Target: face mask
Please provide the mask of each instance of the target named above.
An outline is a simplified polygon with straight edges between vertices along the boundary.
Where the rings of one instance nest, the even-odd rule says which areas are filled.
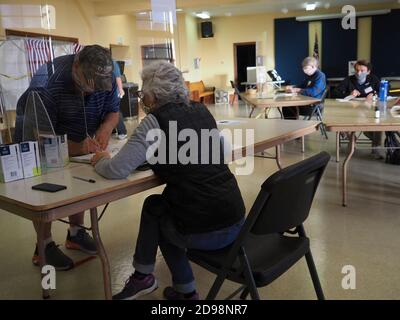
[[[150,113],[151,112],[151,108],[150,107],[145,105],[143,102],[144,101],[140,101],[139,103],[143,111],[144,111],[146,115]]]
[[[316,69],[310,66],[306,66],[308,67],[303,68],[303,72],[307,75],[310,76],[314,74]]]
[[[355,74],[359,84],[362,84],[366,82],[367,74],[368,76],[367,72],[360,72],[362,73],[357,73]]]

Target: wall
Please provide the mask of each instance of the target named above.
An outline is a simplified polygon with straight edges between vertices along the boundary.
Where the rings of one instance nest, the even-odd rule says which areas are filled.
[[[206,85],[221,86],[229,87],[229,80],[233,80],[234,76],[233,44],[239,42],[245,42],[258,41],[265,57],[265,64],[268,69],[275,67],[274,54],[274,33],[273,20],[277,18],[334,13],[340,12],[340,8],[330,8],[317,10],[310,13],[304,11],[300,12],[290,12],[286,15],[281,13],[273,13],[242,16],[220,17],[212,18],[214,33],[214,38],[204,39],[199,39],[199,54],[201,58],[201,78],[205,81]],[[370,18],[360,18],[358,26],[358,58],[370,58],[370,41],[371,35]],[[357,11],[372,10],[386,8],[400,8],[399,4],[388,3],[384,4],[364,5],[356,6]],[[319,40],[320,54],[322,44],[320,22],[311,22],[310,35],[312,34],[312,39],[310,39],[310,54],[313,50],[315,30],[317,30]],[[227,79],[226,83],[221,79]]]
[[[37,28],[18,28],[14,27],[10,29],[32,32],[43,33],[53,35],[72,37],[78,38],[80,43],[85,45],[96,43],[109,48],[110,44],[116,44],[118,37],[123,37],[125,48],[117,48],[113,58],[120,59],[128,59],[132,60],[132,66],[126,66],[125,71],[128,81],[136,82],[140,80],[137,51],[133,50],[137,46],[135,33],[136,29],[136,21],[134,16],[127,15],[123,15],[104,17],[96,17],[93,6],[90,2],[75,0],[45,0],[13,0],[12,2],[5,0],[0,0],[0,4],[24,5],[22,4],[39,5],[45,3],[55,6],[56,12],[56,29],[50,31],[45,29]],[[0,36],[5,34],[3,26],[0,29]]]
[[[180,66],[184,76],[185,80],[193,82],[201,80],[201,68],[196,70],[194,63],[194,59],[199,57],[200,47],[200,43],[198,40],[198,23],[196,18],[192,16],[184,14],[179,14],[178,19],[179,48],[181,60],[180,61]],[[202,66],[202,62],[200,62],[200,66]]]
[[[359,19],[358,18],[357,35],[358,39],[357,52],[357,58],[358,60],[365,59],[369,61],[371,60],[371,36],[372,18],[370,17],[364,17]]]
[[[45,1],[41,0],[0,0],[0,4],[23,5],[29,4],[32,5],[40,5],[46,3],[55,7],[56,11],[56,29],[51,31],[39,28],[33,28],[25,29],[20,27],[18,28],[9,28],[23,31],[43,33],[78,38],[81,42],[86,43],[91,41],[91,26],[87,22],[81,10],[79,3],[74,0],[65,1],[63,0],[49,0]],[[4,35],[5,34],[3,25],[1,22],[0,35]]]
[[[91,43],[99,44],[108,47],[112,44],[116,45],[121,38],[123,41],[123,46],[119,47],[113,47],[112,52],[113,58],[117,60],[127,60],[130,62],[125,64],[125,74],[128,81],[137,83],[140,79],[139,74],[139,69],[138,64],[139,60],[136,48],[137,47],[136,24],[135,16],[123,15],[117,15],[119,16],[101,17],[92,17],[92,24],[93,30],[95,30]]]
[[[241,42],[257,42],[257,54],[264,56],[264,63],[268,69],[275,67],[274,54],[274,33],[273,20],[278,18],[310,14],[321,14],[339,12],[338,8],[323,9],[309,13],[303,12],[290,12],[286,15],[281,13],[268,13],[244,16],[220,17],[212,18],[214,33],[214,38],[200,39],[198,29],[200,21],[190,15],[178,14],[178,25],[177,32],[172,36],[165,33],[158,35],[148,32],[137,30],[135,16],[123,15],[100,17],[95,16],[95,8],[89,1],[77,0],[0,0],[0,4],[24,4],[28,3],[33,4],[47,3],[55,6],[57,14],[57,30],[51,30],[50,34],[73,37],[77,37],[82,44],[97,43],[107,46],[111,43],[116,43],[118,36],[123,36],[127,48],[118,50],[120,55],[132,59],[132,66],[127,66],[126,73],[129,81],[140,82],[139,71],[141,67],[141,60],[140,45],[157,37],[160,39],[173,38],[177,52],[176,63],[184,73],[185,79],[192,81],[204,80],[207,86],[228,87],[230,82],[234,77],[234,67],[233,44]],[[369,59],[370,55],[370,18],[361,18],[358,24],[358,57]],[[392,8],[400,8],[400,4],[357,6],[357,10],[371,10],[385,7]],[[313,46],[314,30],[320,34],[319,24],[317,22],[311,23],[310,32],[313,36],[309,46]],[[194,58],[201,58],[199,70],[194,68]],[[30,29],[26,31],[45,33],[43,29]],[[0,26],[0,36],[5,33]],[[321,47],[323,39],[319,38]]]
[[[254,42],[258,43],[259,51],[264,56],[265,64],[268,68],[274,67],[273,22],[273,15],[265,14],[261,15],[230,17],[218,17],[212,19],[213,24],[214,38],[199,39],[199,53],[201,60],[201,77],[207,86],[225,87],[229,87],[229,81],[234,79],[234,43],[249,42]]]

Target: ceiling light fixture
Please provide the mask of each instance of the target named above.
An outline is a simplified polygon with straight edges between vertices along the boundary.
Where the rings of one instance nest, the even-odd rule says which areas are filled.
[[[347,14],[343,13],[338,13],[336,14],[326,14],[322,15],[304,16],[298,16],[296,17],[296,21],[315,21],[327,19],[340,19],[342,18]],[[382,10],[364,11],[357,12],[357,17],[380,15],[382,15],[387,14],[391,12],[391,9],[380,9]]]
[[[317,4],[315,3],[310,3],[312,4],[306,3],[306,11],[311,11],[316,9]]]
[[[283,12],[281,13],[287,14],[288,13],[288,9],[287,8],[283,8],[281,11]]]
[[[207,12],[202,12],[200,13],[196,13],[195,15],[199,18],[204,19],[208,19],[210,18],[210,14]]]

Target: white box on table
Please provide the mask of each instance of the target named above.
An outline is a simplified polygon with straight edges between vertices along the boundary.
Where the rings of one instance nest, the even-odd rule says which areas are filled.
[[[0,182],[8,182],[23,179],[23,172],[20,153],[18,144],[9,144],[5,145],[0,145]]]
[[[24,178],[28,178],[41,175],[41,164],[39,150],[37,141],[26,141],[20,143],[20,151]]]

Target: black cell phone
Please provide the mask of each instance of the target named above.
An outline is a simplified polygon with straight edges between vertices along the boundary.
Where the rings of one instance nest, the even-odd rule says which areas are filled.
[[[55,192],[67,189],[67,187],[63,185],[60,185],[48,183],[43,183],[36,185],[32,186],[32,189],[35,190],[43,191],[48,192]]]

